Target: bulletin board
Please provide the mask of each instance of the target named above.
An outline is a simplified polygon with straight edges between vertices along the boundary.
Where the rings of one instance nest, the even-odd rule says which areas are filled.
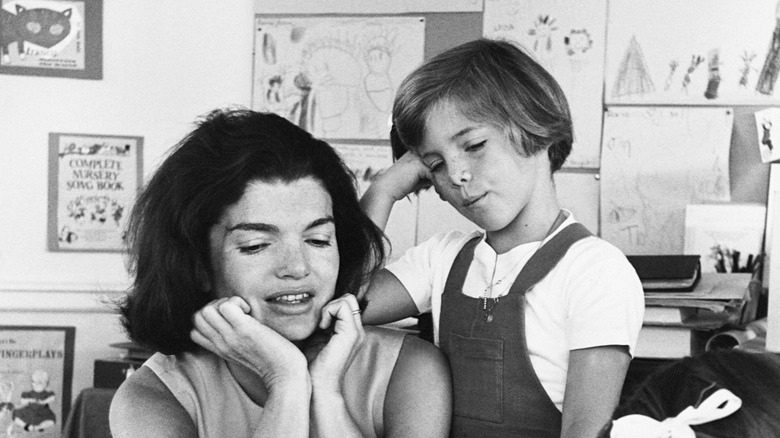
[[[732,101],[733,126],[729,151],[728,181],[730,186],[730,202],[766,204],[769,178],[769,167],[761,162],[753,113],[766,107],[770,104],[758,105],[754,102],[745,103]],[[473,228],[473,224],[462,218],[431,191],[397,204],[388,222],[387,231],[394,243],[392,257],[398,256],[406,249],[444,228],[468,230]],[[601,233],[601,225],[604,219],[600,211],[601,165],[600,157],[595,161],[589,157],[594,156],[592,147],[588,145],[589,151],[578,156],[576,151],[571,155],[576,162],[569,163],[555,175],[559,201],[563,207],[572,210],[576,217],[594,232]],[[423,8],[395,14],[401,16],[422,16],[425,21],[424,61],[454,46],[483,37],[484,15],[481,9],[477,11],[463,9],[455,12],[431,12]],[[485,0],[486,7],[506,6],[507,2],[503,0]],[[375,140],[361,143],[387,148],[387,141]],[[418,219],[414,228],[406,226],[409,215],[415,215]],[[692,107],[698,106],[693,102],[677,102],[676,105]],[[607,111],[607,104],[602,104],[592,111]],[[256,13],[262,13],[258,8],[262,1],[256,0]],[[627,103],[616,102],[612,107],[618,107]],[[500,29],[495,32],[497,36],[505,36]],[[600,9],[602,2],[593,1]],[[427,220],[426,217],[438,219],[435,221]],[[601,144],[596,149],[600,154]],[[552,11],[554,5],[548,5]],[[557,20],[555,26],[561,25]]]

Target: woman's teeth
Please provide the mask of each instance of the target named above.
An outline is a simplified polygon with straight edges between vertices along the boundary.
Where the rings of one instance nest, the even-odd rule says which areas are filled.
[[[288,295],[284,295],[279,297],[273,300],[275,301],[294,304],[295,303],[299,303],[306,299],[307,299],[311,296],[307,293],[302,293],[300,294]]]

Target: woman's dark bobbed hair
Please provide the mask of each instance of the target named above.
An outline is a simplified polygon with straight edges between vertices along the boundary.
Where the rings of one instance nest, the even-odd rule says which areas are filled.
[[[336,294],[357,293],[360,287],[382,264],[385,256],[384,235],[360,209],[353,176],[333,148],[282,117],[238,108],[215,110],[201,118],[192,132],[173,148],[137,197],[128,222],[127,239],[129,252],[128,267],[134,278],[132,289],[120,305],[123,324],[131,339],[157,351],[169,354],[194,350],[196,346],[189,337],[194,313],[216,297],[210,288],[212,275],[209,244],[209,229],[217,223],[227,207],[239,201],[250,181],[290,182],[309,177],[319,180],[331,197],[340,257]]]

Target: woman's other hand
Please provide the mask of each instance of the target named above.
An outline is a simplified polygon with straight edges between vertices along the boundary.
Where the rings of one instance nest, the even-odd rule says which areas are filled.
[[[272,390],[274,385],[295,382],[308,377],[306,359],[296,346],[276,332],[249,315],[250,307],[242,298],[234,296],[229,298],[221,298],[213,301],[197,312],[193,318],[194,328],[191,332],[191,337],[194,342],[224,359],[238,363],[258,374],[268,389]]]
[[[309,366],[309,371],[312,381],[312,385],[314,393],[325,391],[332,393],[341,393],[341,386],[345,373],[365,339],[365,334],[360,317],[359,307],[355,295],[347,294],[330,302],[323,308],[320,329],[326,329],[332,325],[334,333],[330,339]]]

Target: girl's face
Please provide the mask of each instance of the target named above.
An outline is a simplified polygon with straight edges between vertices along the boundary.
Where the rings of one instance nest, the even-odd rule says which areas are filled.
[[[521,154],[520,145],[514,146],[503,129],[490,124],[475,122],[467,118],[450,102],[442,102],[435,106],[428,115],[422,143],[417,151],[425,165],[431,170],[434,186],[438,194],[465,217],[488,232],[500,232],[515,224],[523,223],[533,217],[534,211],[548,201],[541,196],[547,190],[536,190],[540,184],[547,185],[551,179],[546,149],[530,158]]]
[[[214,272],[214,287],[218,297],[241,296],[251,307],[250,315],[292,341],[305,339],[315,331],[321,318],[321,308],[333,298],[339,267],[339,258],[331,197],[319,181],[310,176],[290,183],[277,182],[271,183],[257,181],[250,183],[241,199],[235,204],[228,207],[220,220],[210,231],[211,261]]]

